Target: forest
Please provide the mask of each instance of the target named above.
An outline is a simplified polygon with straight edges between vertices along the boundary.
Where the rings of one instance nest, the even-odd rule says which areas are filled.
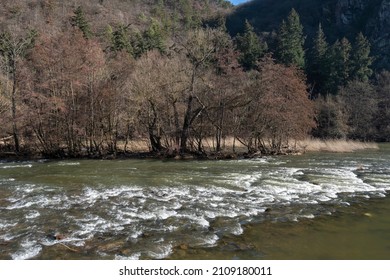
[[[323,139],[352,139],[364,141],[390,141],[390,72],[384,68],[376,67],[369,40],[359,31],[353,39],[342,37],[329,41],[320,21],[314,34],[306,34],[299,13],[293,8],[277,25],[275,30],[266,34],[257,32],[248,20],[243,22],[239,33],[230,32],[226,19],[237,9],[224,0],[185,0],[111,1],[5,0],[0,5],[0,155],[42,156],[55,158],[78,157],[105,157],[134,153],[133,144],[145,140],[151,154],[167,157],[189,154],[201,156],[224,153],[228,140],[233,140],[233,153],[236,144],[245,147],[246,153],[277,154],[291,150],[295,141],[311,137]]]

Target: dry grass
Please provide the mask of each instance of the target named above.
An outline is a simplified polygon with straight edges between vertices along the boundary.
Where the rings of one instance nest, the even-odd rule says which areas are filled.
[[[333,152],[342,153],[353,152],[358,150],[371,149],[378,149],[379,147],[377,143],[367,142],[363,142],[348,140],[329,140],[309,139],[297,142],[297,147],[302,150],[308,152]]]
[[[294,151],[295,149],[297,153],[310,152],[327,152],[344,153],[353,152],[358,150],[371,149],[378,149],[379,147],[377,143],[367,142],[354,141],[350,140],[324,140],[308,138],[309,139],[297,141],[290,141],[290,145],[289,150]],[[146,152],[150,150],[149,143],[147,139],[136,139],[138,140],[129,141],[127,148],[127,151],[132,152]],[[224,152],[233,152],[233,147],[234,145],[237,152],[245,152],[246,148],[238,141],[234,141],[233,137],[228,137],[223,141]],[[203,141],[203,146],[207,152],[214,151],[215,146],[214,139],[210,138]],[[120,149],[124,149],[124,142],[118,145]]]
[[[132,140],[128,142],[126,149],[127,152],[137,153],[140,152],[148,152],[150,149],[148,139],[135,139],[137,140]],[[124,142],[120,142],[117,144],[119,149],[120,150],[124,151],[125,147],[125,143]]]

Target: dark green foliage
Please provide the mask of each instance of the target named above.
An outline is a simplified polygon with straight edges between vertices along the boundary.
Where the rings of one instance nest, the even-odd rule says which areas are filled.
[[[246,20],[245,27],[245,31],[243,35],[239,34],[236,38],[236,43],[238,51],[240,52],[239,61],[243,68],[247,70],[250,70],[255,68],[259,59],[264,55],[268,47],[265,42],[261,42],[250,23]]]
[[[336,41],[329,50],[326,58],[328,62],[325,66],[330,68],[326,69],[328,76],[328,78],[324,87],[325,89],[325,93],[336,94],[340,86],[345,86],[349,80],[350,66],[350,55],[352,47],[348,39],[344,38]]]
[[[388,21],[386,16],[381,10],[381,6],[385,7],[385,0],[355,1],[323,0],[252,0],[246,4],[238,7],[234,12],[227,17],[227,27],[231,36],[243,31],[245,20],[249,20],[257,32],[272,32],[277,29],[281,22],[287,15],[292,8],[296,9],[300,16],[301,22],[308,37],[314,37],[318,27],[320,21],[330,44],[343,37],[347,38],[352,42],[356,35],[360,32],[367,36],[372,46],[372,54],[375,58],[373,65],[374,70],[377,68],[390,70],[389,47],[388,41],[389,35]],[[346,15],[348,18],[348,23],[343,23],[341,18]],[[312,41],[308,40],[306,48],[310,50]],[[342,7],[340,7],[340,2],[344,2]]]
[[[390,142],[390,72],[384,71],[378,75],[377,80],[376,90],[378,94],[378,109],[374,118],[374,124],[377,130],[377,141],[383,141]]]
[[[107,31],[110,41],[110,50],[116,53],[118,52],[125,51],[136,58],[138,58],[143,54],[151,50],[157,50],[164,54],[165,50],[165,44],[164,33],[158,21],[152,19],[151,24],[145,31],[141,32],[137,30],[130,32],[129,30],[129,26],[120,25],[116,27],[114,31],[109,27]]]
[[[160,25],[156,20],[152,20],[152,21],[148,29],[144,32],[143,36],[144,44],[143,42],[144,48],[144,50],[147,51],[155,49],[159,50],[162,54],[165,50],[165,43],[164,38],[163,31]]]
[[[24,56],[27,50],[31,49],[34,45],[38,34],[36,30],[33,29],[28,31],[26,37],[20,38],[15,38],[10,32],[6,32],[0,33],[0,55],[4,57],[8,60],[11,59],[15,59],[12,57],[19,56]]]
[[[319,93],[323,92],[325,83],[328,78],[328,74],[329,62],[327,55],[329,50],[329,45],[327,42],[326,37],[323,31],[321,23],[319,25],[318,30],[313,40],[313,46],[309,54],[307,62],[306,61],[308,75],[311,82],[313,86],[313,91],[312,95],[315,96]]]
[[[133,55],[133,48],[131,44],[128,32],[128,27],[123,25],[119,25],[112,33],[111,37],[112,43],[111,50],[115,52],[125,51],[130,54]]]
[[[360,81],[367,82],[373,73],[371,67],[373,60],[370,54],[370,44],[366,37],[361,33],[359,33],[356,38],[353,46],[353,50],[351,56],[351,64],[350,75],[352,79],[355,79]]]
[[[139,58],[143,54],[151,50],[157,50],[161,53],[164,53],[166,49],[165,44],[165,38],[164,33],[161,27],[159,22],[153,19],[152,19],[151,23],[147,29],[143,32],[136,31],[132,35],[131,41],[133,49],[133,53],[136,58]]]
[[[287,21],[283,21],[279,29],[277,37],[277,44],[276,55],[279,61],[288,66],[294,65],[300,68],[304,68],[305,64],[305,53],[304,49],[305,37],[303,33],[303,27],[300,21],[298,13],[293,9],[292,9],[287,19]]]
[[[72,26],[79,28],[82,32],[85,38],[90,38],[92,37],[92,33],[90,25],[86,19],[83,9],[82,10],[81,6],[78,6],[76,10],[74,12],[75,15],[71,18],[71,22]]]

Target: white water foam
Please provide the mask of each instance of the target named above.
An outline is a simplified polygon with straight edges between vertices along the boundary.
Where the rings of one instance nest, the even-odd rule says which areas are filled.
[[[297,221],[301,219],[312,219],[318,214],[312,210],[319,205],[348,205],[347,196],[369,198],[373,196],[385,196],[385,191],[390,190],[390,175],[379,172],[371,174],[369,170],[359,173],[350,166],[338,168],[330,164],[317,167],[294,168],[278,166],[275,161],[274,167],[269,168],[270,160],[265,161],[253,160],[253,166],[245,166],[245,171],[219,174],[213,174],[210,182],[202,186],[195,185],[191,180],[178,181],[173,177],[174,184],[150,187],[128,185],[114,186],[83,186],[74,193],[66,193],[66,189],[56,189],[52,187],[33,184],[13,187],[11,195],[5,199],[10,203],[5,209],[20,213],[31,223],[46,209],[63,210],[64,217],[75,229],[66,241],[82,246],[86,240],[109,233],[119,233],[132,242],[140,242],[146,233],[152,232],[157,235],[175,235],[177,230],[180,233],[190,228],[189,239],[190,245],[203,246],[214,246],[220,237],[212,233],[241,235],[244,231],[240,223],[263,214],[267,208],[271,209],[270,215],[275,215],[276,219]],[[33,243],[25,244],[11,256],[16,259],[32,258],[42,251],[40,244]],[[149,253],[141,253],[151,258],[165,258],[172,253],[172,245],[167,241],[158,243],[159,249]],[[0,231],[15,226],[12,222],[0,221]],[[279,214],[272,208],[279,209],[289,205],[292,212],[283,211]],[[130,256],[115,256],[115,258],[140,258],[141,254],[135,253]],[[296,210],[296,205],[309,205],[303,213]],[[229,221],[221,225],[212,221],[219,218]],[[192,175],[195,182],[202,173]],[[213,231],[210,224],[218,226]],[[67,213],[72,208],[72,215]],[[3,240],[8,236],[2,235]]]
[[[156,250],[150,250],[146,253],[150,258],[160,260],[158,259],[163,259],[168,257],[173,251],[172,245],[170,244],[166,244],[168,245],[156,245],[158,246],[154,249]]]
[[[0,166],[0,168],[5,169],[20,168],[32,168],[33,166],[32,164],[28,164],[20,165],[22,164],[19,164],[15,165],[8,165]]]
[[[129,256],[115,255],[115,260],[139,260],[140,256],[141,258],[141,253],[135,253]]]
[[[69,162],[63,161],[65,162],[58,162],[57,165],[60,166],[78,166],[82,163],[78,162]]]
[[[12,259],[15,260],[27,260],[39,255],[42,250],[42,246],[38,245],[33,245],[33,246],[20,250],[12,254],[11,255]]]
[[[12,254],[11,255],[12,259],[15,260],[23,260],[30,259],[38,255],[42,250],[42,246],[38,244],[37,243],[36,241],[29,239],[25,239],[21,242],[20,246],[21,248],[16,252]]]

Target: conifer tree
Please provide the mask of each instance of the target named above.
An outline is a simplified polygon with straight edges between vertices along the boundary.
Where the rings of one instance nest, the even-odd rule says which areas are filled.
[[[279,61],[288,66],[294,65],[303,69],[305,65],[305,54],[304,47],[305,37],[303,33],[303,27],[300,21],[298,13],[293,9],[292,9],[287,19],[287,21],[283,21],[279,29],[277,40],[277,47],[276,54]]]
[[[350,78],[350,58],[352,47],[348,39],[344,37],[341,41],[339,40],[336,41],[329,50],[327,59],[329,60],[329,67],[328,71],[329,78],[327,82],[326,88],[328,93],[336,94],[340,86],[345,86]]]
[[[133,48],[131,44],[130,40],[128,36],[127,27],[123,25],[119,25],[116,30],[112,32],[112,36],[111,37],[112,41],[112,45],[111,49],[116,52],[122,51],[123,50],[132,55],[133,55]]]
[[[328,78],[328,63],[329,63],[327,55],[329,49],[329,45],[327,41],[321,25],[320,23],[318,29],[313,41],[313,46],[310,53],[310,58],[307,63],[307,68],[311,82],[314,84],[314,89],[317,93],[322,91],[325,83]]]
[[[370,67],[373,61],[372,57],[370,55],[370,44],[366,37],[360,32],[357,36],[354,43],[352,50],[351,59],[351,66],[350,73],[351,79],[358,80],[364,82],[368,81],[373,72]]]
[[[254,29],[250,23],[246,20],[245,27],[245,31],[243,35],[239,34],[237,37],[237,48],[240,52],[239,61],[243,68],[247,70],[254,69],[258,61],[264,54],[267,49],[267,43],[262,43],[257,35],[254,31]]]
[[[143,32],[137,31],[132,34],[132,38],[131,42],[134,56],[138,58],[143,54],[147,52],[155,49],[159,51],[160,53],[164,53],[166,49],[165,42],[164,33],[158,21],[153,18],[150,26]]]
[[[82,32],[85,38],[91,38],[92,34],[91,30],[90,25],[86,19],[85,16],[84,12],[81,7],[82,6],[78,6],[76,10],[74,12],[75,15],[72,17],[71,22],[72,26],[79,28]]]
[[[143,33],[145,51],[150,51],[148,50],[156,49],[160,51],[162,54],[165,50],[165,45],[163,31],[159,23],[154,19],[152,19],[152,21],[148,29]]]

